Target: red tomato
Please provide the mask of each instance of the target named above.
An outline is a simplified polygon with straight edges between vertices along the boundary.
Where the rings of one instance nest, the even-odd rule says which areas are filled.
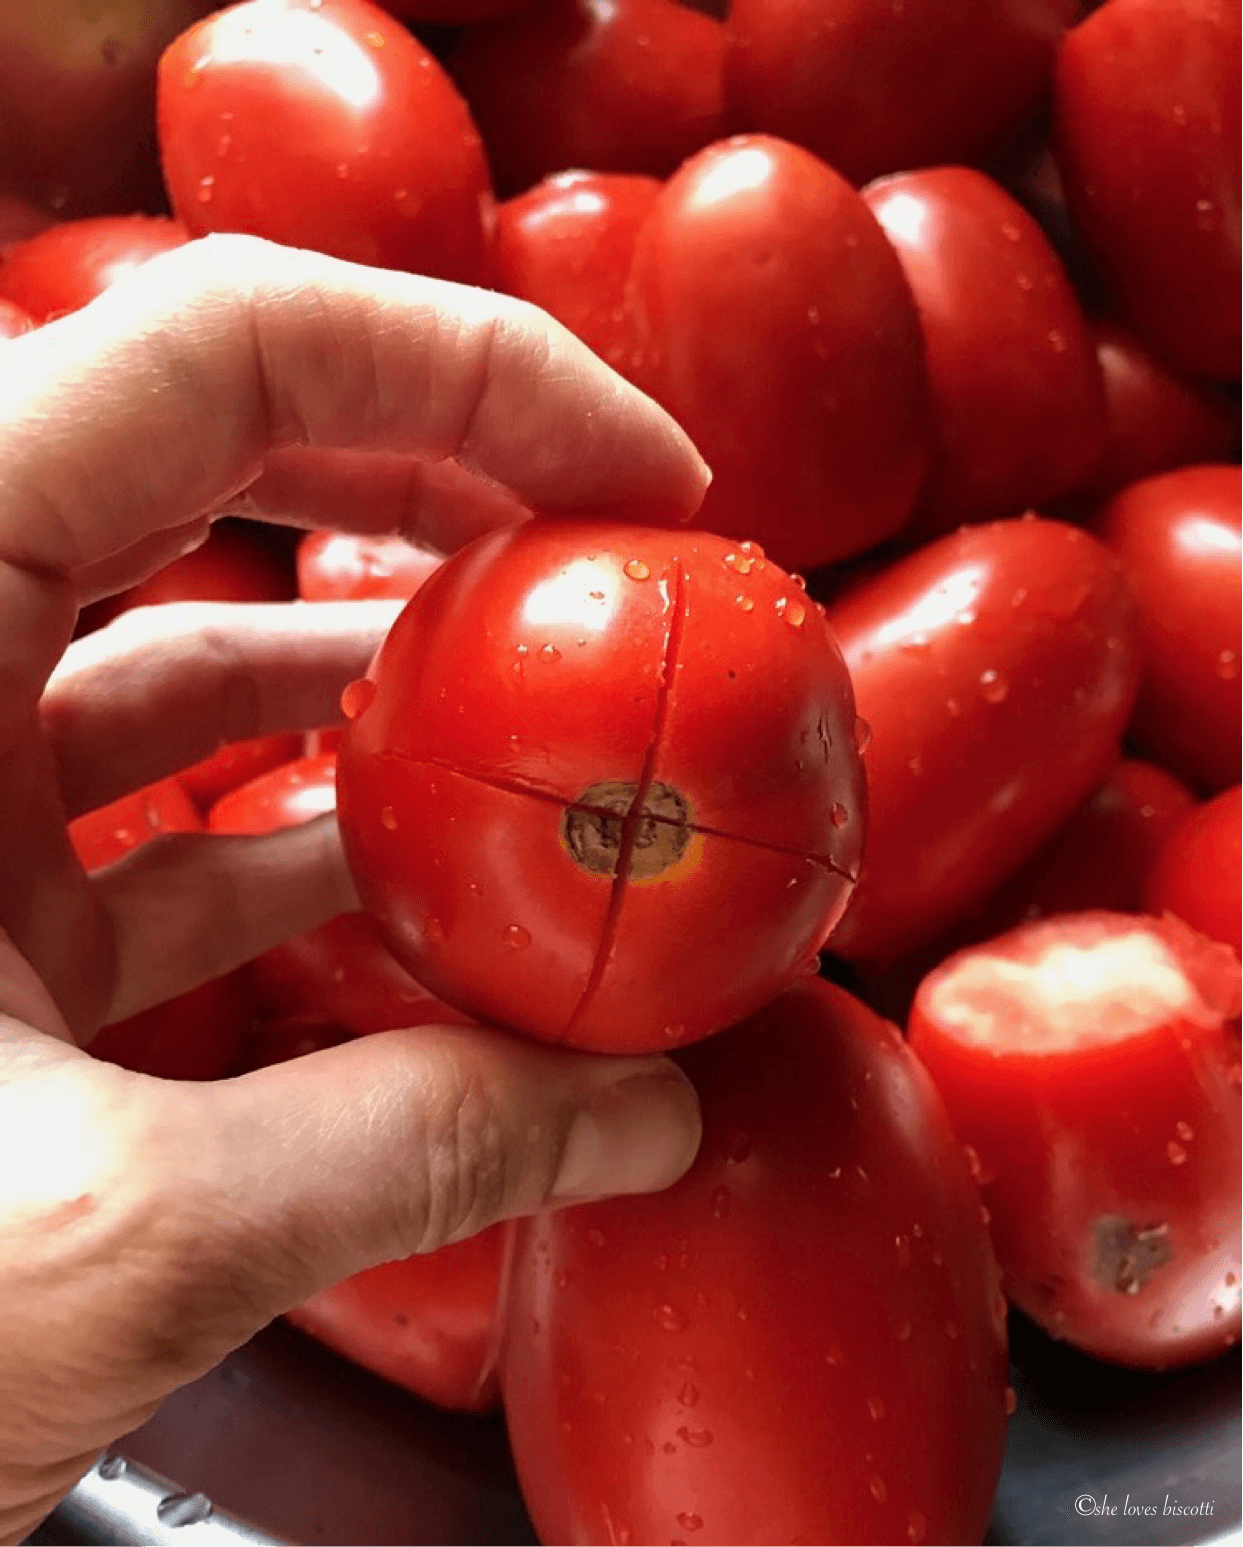
[[[1204,1358],[1239,1341],[1239,1041],[1228,1019],[1239,1014],[1240,966],[1231,952],[1171,921],[1089,912],[1034,923],[949,959],[919,988],[911,1020],[910,1044],[937,1082],[958,1135],[972,1147],[1008,1295],[1045,1329],[1100,1358],[1157,1369]]]
[[[869,839],[860,884],[831,948],[850,959],[888,963],[936,937],[982,902],[1090,794],[1112,762],[1134,698],[1140,665],[1135,609],[1119,567],[1102,545],[1078,529],[1032,517],[962,530],[898,561],[833,604],[828,619],[848,661],[860,713],[873,731],[864,759],[869,791]]]
[[[304,599],[315,601],[378,599],[408,599],[442,562],[442,556],[395,536],[370,537],[344,533],[312,532],[302,538],[297,551],[298,594]]]
[[[591,522],[534,521],[483,537],[453,556],[415,595],[383,645],[370,681],[346,691],[349,725],[337,768],[342,831],[360,894],[400,959],[435,992],[476,1016],[573,1046],[620,1052],[669,1048],[709,1034],[766,1002],[808,965],[845,905],[859,858],[864,820],[862,773],[852,739],[854,706],[843,662],[816,606],[751,544],[735,547],[715,536]]]
[[[546,1214],[519,1225],[501,1376],[508,1422],[523,1493],[542,1541],[579,1543],[703,1541],[876,1543],[980,1541],[989,1517],[1005,1431],[1005,1311],[975,1185],[931,1083],[895,1031],[841,990],[817,980],[791,990],[746,1024],[679,1057],[703,1103],[704,1139],[692,1171],[669,1191]]]
[[[1212,792],[1238,782],[1240,766],[1240,680],[1243,531],[1239,467],[1207,466],[1185,469],[1145,480],[1119,493],[1099,515],[1098,530],[1120,558],[1142,612],[1146,668],[1131,732],[1160,762]]]
[[[56,225],[8,249],[0,265],[0,297],[18,305],[41,324],[79,308],[150,258],[184,244],[189,236],[180,222],[157,216],[129,215],[85,219]]]
[[[317,1015],[297,1014],[277,1019],[265,1019],[261,1013],[251,1026],[243,1047],[237,1073],[250,1072],[354,1040],[353,1034]]]
[[[160,60],[158,114],[164,172],[174,208],[192,232],[241,231],[359,262],[473,283],[487,278],[494,210],[483,148],[466,107],[433,56],[389,15],[363,0],[248,0],[211,16],[182,35]]]
[[[1237,785],[1186,814],[1159,851],[1146,879],[1147,906],[1153,913],[1171,912],[1201,933],[1232,946],[1237,954],[1243,953],[1240,924],[1243,901],[1241,894],[1241,788]]]
[[[19,336],[31,330],[35,325],[34,319],[20,307],[0,296],[0,340]]]
[[[0,192],[0,257],[15,244],[21,242],[54,224],[54,218],[50,213],[6,192]]]
[[[768,131],[805,146],[856,183],[880,174],[941,162],[978,161],[1003,143],[1043,96],[1071,8],[1067,0],[906,0],[899,6],[879,5],[876,0],[732,0],[728,20],[727,93],[738,126]]]
[[[1240,349],[1240,9],[1235,0],[1112,0],[1070,33],[1058,58],[1055,103],[1055,143],[1069,207],[1083,238],[1112,285],[1123,315],[1156,351],[1187,371],[1225,378],[1238,377]]]
[[[934,428],[930,477],[921,497],[918,522],[928,532],[943,532],[965,521],[1010,516],[1072,491],[1092,473],[1102,453],[1105,421],[1101,380],[1086,321],[1058,256],[1033,218],[984,174],[960,167],[890,177],[865,189],[863,197],[898,253],[918,309],[927,355]]]
[[[725,38],[722,24],[669,0],[544,0],[505,20],[469,32],[448,63],[483,135],[498,188],[507,195],[525,189],[546,175],[571,168],[667,175],[685,158],[726,132],[721,77]]]
[[[101,1029],[88,1047],[93,1056],[135,1071],[173,1079],[210,1080],[234,1073],[252,1013],[251,1000],[238,973],[209,981],[165,1003]],[[88,872],[109,864],[161,834],[201,830],[202,822],[179,782],[170,778],[75,819],[68,830],[79,861]]]
[[[638,230],[654,204],[661,186],[656,179],[635,175],[568,172],[550,178],[499,207],[496,268],[498,288],[542,307],[614,366],[625,364],[624,294]]]
[[[807,153],[771,138],[735,138],[693,157],[667,184],[638,235],[627,296],[636,354],[626,371],[681,421],[716,473],[697,521],[728,536],[758,538],[788,567],[809,568],[862,551],[898,530],[909,515],[927,462],[928,406],[918,319],[898,261],[861,200],[839,176]]]

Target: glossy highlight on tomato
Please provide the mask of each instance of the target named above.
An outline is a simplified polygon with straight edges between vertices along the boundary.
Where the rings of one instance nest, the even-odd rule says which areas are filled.
[[[182,223],[161,216],[130,215],[99,217],[57,224],[8,249],[0,263],[0,297],[24,309],[40,324],[80,308],[147,260],[184,244],[190,237]]]
[[[306,600],[319,601],[381,599],[408,599],[442,562],[442,555],[415,545],[398,536],[369,537],[350,533],[312,532],[301,538],[296,555],[298,595]]]
[[[347,691],[348,728],[338,763],[339,809],[346,851],[362,898],[401,961],[433,991],[469,1013],[550,1040],[609,1052],[663,1049],[693,1041],[751,1012],[808,968],[846,903],[860,858],[865,794],[853,737],[854,707],[845,665],[815,603],[753,544],[732,544],[719,537],[605,523],[537,521],[486,536],[459,552],[425,583],[394,626],[367,681]]]

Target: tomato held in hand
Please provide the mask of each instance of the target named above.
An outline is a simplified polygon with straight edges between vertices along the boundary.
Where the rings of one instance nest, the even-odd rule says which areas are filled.
[[[1241,478],[1237,465],[1188,468],[1144,480],[1119,493],[1098,516],[1098,530],[1120,559],[1142,610],[1144,675],[1131,732],[1164,765],[1211,792],[1239,781],[1241,712],[1240,658],[1243,654]]]
[[[388,14],[363,0],[250,0],[214,14],[182,35],[161,58],[157,114],[164,171],[174,209],[192,232],[241,231],[350,260],[471,283],[487,280],[494,211],[484,151],[467,109],[434,57]]]
[[[1112,0],[1070,34],[1059,55],[1055,96],[1055,142],[1069,207],[1083,238],[1112,285],[1124,317],[1158,353],[1189,372],[1237,379],[1240,353],[1240,8],[1235,0]]]
[[[625,369],[624,293],[638,231],[660,192],[660,183],[651,177],[572,171],[548,178],[524,194],[501,204],[498,213],[496,272],[498,289],[541,306],[614,367]]]
[[[79,308],[150,258],[185,244],[189,234],[178,221],[156,216],[131,215],[86,219],[55,225],[8,250],[0,264],[0,296],[23,308],[40,324]]]
[[[296,555],[298,593],[304,600],[319,601],[381,599],[409,599],[443,561],[443,555],[419,547],[398,536],[369,537],[346,533],[312,532],[301,538]]]
[[[1060,260],[1034,219],[985,174],[962,168],[946,168],[883,179],[862,195],[896,250],[916,301],[925,342],[933,413],[933,444],[929,479],[921,495],[916,524],[937,534],[967,521],[1011,516],[1072,491],[1092,473],[1102,453],[1105,426],[1103,388],[1087,324]]]
[[[1089,912],[1035,923],[949,959],[919,989],[911,1018],[910,1044],[937,1082],[958,1135],[973,1148],[1008,1295],[1045,1329],[1100,1358],[1158,1369],[1207,1357],[1238,1341],[1240,1308],[1239,1061],[1239,963],[1228,949],[1193,933],[1177,922]]]
[[[1146,882],[1147,907],[1154,913],[1173,913],[1197,931],[1231,946],[1237,954],[1243,953],[1241,933],[1243,843],[1241,839],[1241,788],[1237,785],[1187,813],[1170,834],[1149,871]]]
[[[337,767],[342,831],[360,894],[399,957],[423,983],[466,1011],[552,1041],[612,1052],[665,1049],[696,1040],[756,1009],[807,967],[847,902],[863,839],[864,797],[849,678],[816,605],[753,546],[710,536],[603,523],[534,521],[484,537],[457,553],[417,592],[385,642],[370,680],[347,691],[348,728]]]
[[[481,130],[498,187],[504,195],[522,191],[547,175],[573,168],[666,175],[688,156],[727,132],[721,85],[725,38],[721,23],[669,0],[543,0],[500,22],[470,31],[448,64]]]
[[[1134,699],[1140,667],[1136,611],[1119,566],[1102,544],[1076,528],[1032,517],[965,529],[911,554],[835,602],[828,614],[852,675],[859,711],[873,732],[865,756],[869,796],[869,839],[860,883],[831,948],[849,959],[887,964],[940,934],[979,905],[1089,795],[1113,760]]]
[[[878,5],[877,0],[732,0],[728,18],[727,99],[738,127],[769,132],[805,146],[857,184],[881,174],[944,162],[978,161],[1002,145],[1043,96],[1074,0],[906,0],[899,6]]]
[[[627,295],[635,355],[626,372],[675,416],[699,446],[716,474],[696,520],[709,530],[758,539],[786,566],[806,569],[862,551],[898,531],[909,515],[926,465],[928,405],[918,318],[897,258],[859,197],[838,175],[804,151],[770,138],[734,138],[691,159],[666,185],[637,239]]]
[[[791,990],[747,1023],[679,1057],[701,1098],[705,1135],[692,1171],[667,1192],[549,1213],[520,1224],[501,1373],[509,1430],[525,1499],[542,1541],[588,1543],[689,1541],[863,1543],[980,1541],[988,1519],[1005,1433],[1005,1308],[975,1186],[932,1084],[894,1030],[840,990],[817,980]]]

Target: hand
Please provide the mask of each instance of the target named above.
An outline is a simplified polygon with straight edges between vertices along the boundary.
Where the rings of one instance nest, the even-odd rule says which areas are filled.
[[[144,1421],[167,1393],[204,1372],[274,1316],[341,1277],[560,1201],[662,1188],[687,1169],[698,1142],[697,1104],[688,1083],[666,1059],[574,1056],[491,1032],[433,1028],[387,1033],[214,1085],[163,1082],[96,1061],[85,1050],[97,1028],[226,971],[284,938],[357,905],[331,817],[260,839],[192,836],[162,840],[89,879],[72,856],[66,820],[203,757],[221,742],[330,722],[343,684],[363,671],[394,613],[382,603],[239,607],[187,604],[132,614],[70,647],[79,605],[132,584],[204,538],[211,513],[230,507],[366,530],[403,530],[444,547],[524,512],[627,504],[689,514],[701,499],[708,473],[674,422],[537,310],[485,292],[350,265],[240,237],[212,237],[154,261],[81,312],[0,347],[0,1539],[20,1540],[113,1440]]]

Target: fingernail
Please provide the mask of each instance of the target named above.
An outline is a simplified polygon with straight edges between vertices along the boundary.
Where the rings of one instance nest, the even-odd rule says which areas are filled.
[[[661,1191],[680,1178],[690,1166],[699,1146],[701,1127],[698,1099],[689,1080],[673,1065],[667,1063],[650,1072],[632,1075],[598,1092],[573,1118],[551,1195],[562,1202]]]

